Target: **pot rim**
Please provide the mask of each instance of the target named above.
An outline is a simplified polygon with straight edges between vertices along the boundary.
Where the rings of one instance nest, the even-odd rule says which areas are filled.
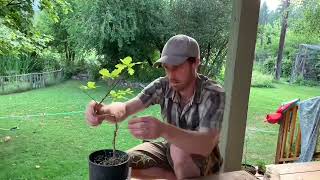
[[[123,162],[119,164],[115,165],[102,165],[95,163],[90,160],[90,156],[95,153],[101,151],[114,151],[111,149],[99,149],[101,150],[97,150],[89,154],[88,159],[90,164],[92,164],[96,166],[105,167],[115,167],[125,164],[129,162],[129,154],[125,152],[120,150],[116,150],[116,151],[121,152],[127,155],[127,157],[126,161]]]

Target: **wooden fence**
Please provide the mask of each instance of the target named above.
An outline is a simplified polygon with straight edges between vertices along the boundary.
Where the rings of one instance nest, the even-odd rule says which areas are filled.
[[[63,72],[61,68],[60,70],[50,71],[51,72],[36,73],[22,74],[18,75],[6,76],[0,76],[0,94],[6,94],[28,90],[33,89],[45,87],[49,85],[55,84],[62,81],[63,79]]]

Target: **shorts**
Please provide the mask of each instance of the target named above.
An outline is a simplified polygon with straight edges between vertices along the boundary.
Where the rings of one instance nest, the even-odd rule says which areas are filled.
[[[127,151],[130,157],[130,166],[134,169],[145,169],[153,167],[157,167],[165,169],[173,172],[173,162],[170,153],[170,147],[169,143],[165,142],[145,142]],[[218,146],[216,146],[212,152],[208,157],[200,156],[202,155],[191,154],[194,163],[198,166],[200,170],[201,176],[205,176],[219,172],[222,164],[222,158],[221,158]]]

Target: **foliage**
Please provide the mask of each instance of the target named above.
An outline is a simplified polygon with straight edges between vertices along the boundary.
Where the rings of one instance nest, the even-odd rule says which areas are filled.
[[[20,1],[14,0],[4,0],[0,2],[0,55],[13,55],[26,54],[32,52],[38,52],[42,50],[50,39],[44,35],[39,33],[33,26],[32,19],[35,11],[32,7],[37,7],[41,9],[46,9],[49,13],[51,18],[53,18],[57,23],[58,19],[56,13],[55,8],[61,8],[67,13],[69,9],[68,3],[63,0],[53,0],[55,1],[43,0],[35,1],[39,3],[34,5],[34,1],[31,0]]]
[[[99,71],[99,75],[100,74],[102,79],[105,80],[109,80],[109,79],[113,80],[113,82],[111,86],[107,92],[102,100],[98,101],[100,105],[104,100],[104,99],[110,95],[111,98],[115,100],[125,99],[127,95],[132,93],[133,92],[129,89],[123,90],[115,90],[113,89],[117,86],[118,82],[119,84],[120,76],[124,70],[125,71],[131,76],[133,75],[135,71],[134,71],[133,67],[139,64],[141,64],[140,62],[134,63],[132,62],[132,58],[128,56],[128,57],[119,60],[122,62],[116,65],[114,70],[110,72],[108,69],[104,68]],[[87,85],[82,85],[80,88],[83,90],[87,90],[96,89],[96,87],[95,82],[93,82],[89,81],[88,83],[87,81]],[[95,101],[90,95],[89,97],[91,98]]]
[[[263,71],[261,71],[267,74],[274,74],[275,70],[275,64],[276,58],[274,57],[270,57],[266,59],[263,63]]]
[[[252,73],[251,87],[268,88],[274,88],[274,86],[272,82],[273,82],[273,78],[272,75],[262,74],[261,72],[254,70]]]
[[[283,77],[289,77],[291,76],[291,72],[292,68],[294,62],[292,60],[288,59],[284,59],[282,63],[282,73],[281,73]]]
[[[192,1],[182,0],[172,1],[172,17],[170,20],[170,24],[173,24],[176,32],[188,35],[195,38],[198,42],[201,50],[202,65],[201,69],[201,73],[213,77],[219,75],[222,67],[226,58],[227,49],[227,45],[229,38],[229,28],[231,16],[231,6],[230,1],[222,1],[218,0],[214,1],[208,0],[196,0]]]
[[[116,60],[128,54],[138,60],[148,62],[149,66],[143,66],[153,71],[152,64],[159,56],[154,59],[154,52],[161,52],[163,46],[167,39],[173,35],[182,33],[190,35],[197,39],[202,49],[201,55],[203,58],[203,73],[213,76],[219,73],[226,57],[226,45],[228,40],[229,24],[231,6],[229,1],[223,1],[219,0],[211,1],[193,1],[191,2],[183,0],[175,1],[166,1],[152,0],[148,1],[138,0],[134,2],[127,0],[123,1],[95,0],[90,2],[82,0],[68,0],[72,8],[72,13],[64,14],[60,11],[57,12],[60,20],[57,24],[49,21],[45,12],[40,13],[37,21],[38,27],[43,27],[43,32],[51,35],[55,38],[50,44],[58,49],[61,53],[72,54],[71,57],[66,55],[66,61],[70,62],[70,66],[78,65],[74,62],[82,56],[81,52],[96,49],[98,55],[103,55],[104,57],[100,62],[103,67],[112,67],[118,63]],[[137,77],[141,77],[145,78],[143,71],[137,68]],[[152,78],[148,76],[144,81]],[[161,70],[157,73],[161,75]]]
[[[309,38],[312,37],[318,40],[319,43],[320,29],[320,23],[318,20],[320,17],[320,0],[308,0],[310,1],[304,0],[301,6],[302,10],[303,8],[302,12],[303,16],[295,23],[295,28],[296,32],[298,32],[304,34]]]
[[[320,84],[319,82],[312,80],[305,80],[302,76],[298,76],[294,84],[296,84],[302,86],[311,86],[309,87],[319,86]]]
[[[99,73],[98,73],[101,66],[101,63],[104,57],[103,55],[98,55],[97,51],[95,49],[91,49],[87,51],[84,51],[80,57],[75,60],[75,65],[77,68],[78,66],[80,71],[83,71],[84,69],[88,72],[90,81],[91,80],[94,80],[98,78],[99,77]],[[75,73],[71,71],[70,74],[74,74]],[[79,65],[82,64],[83,64],[83,66]],[[72,70],[76,72],[78,71]],[[68,66],[66,65],[65,65],[66,67]]]
[[[301,1],[292,1],[292,6],[290,6],[289,11],[288,27],[286,35],[284,53],[283,52],[284,60],[282,67],[282,72],[284,77],[288,77],[291,73],[291,64],[293,64],[297,53],[299,44],[319,44],[320,38],[317,28],[319,27],[318,14],[320,7],[320,0],[313,0],[309,1],[303,0]],[[280,30],[280,16],[278,16],[283,11],[283,7],[281,6],[274,12],[268,10],[267,7],[262,5],[260,12],[260,19],[258,27],[258,35],[256,45],[256,60],[259,62],[263,62],[267,61],[266,64],[270,63],[270,57],[276,56],[278,51]],[[275,13],[278,14],[275,20],[269,21],[270,16]],[[267,71],[265,71],[269,73],[274,71],[270,68],[273,66],[268,66]]]

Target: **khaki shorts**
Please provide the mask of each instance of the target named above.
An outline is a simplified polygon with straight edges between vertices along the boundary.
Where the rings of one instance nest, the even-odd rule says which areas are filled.
[[[130,157],[130,166],[135,169],[144,169],[148,168],[155,167],[163,168],[168,170],[173,171],[173,162],[171,158],[170,151],[170,145],[166,142],[145,142],[127,151]],[[220,168],[222,164],[222,159],[217,145],[208,157],[206,157],[199,155],[192,154],[191,156],[194,162],[199,168],[202,176],[206,176],[215,173],[219,172]]]

